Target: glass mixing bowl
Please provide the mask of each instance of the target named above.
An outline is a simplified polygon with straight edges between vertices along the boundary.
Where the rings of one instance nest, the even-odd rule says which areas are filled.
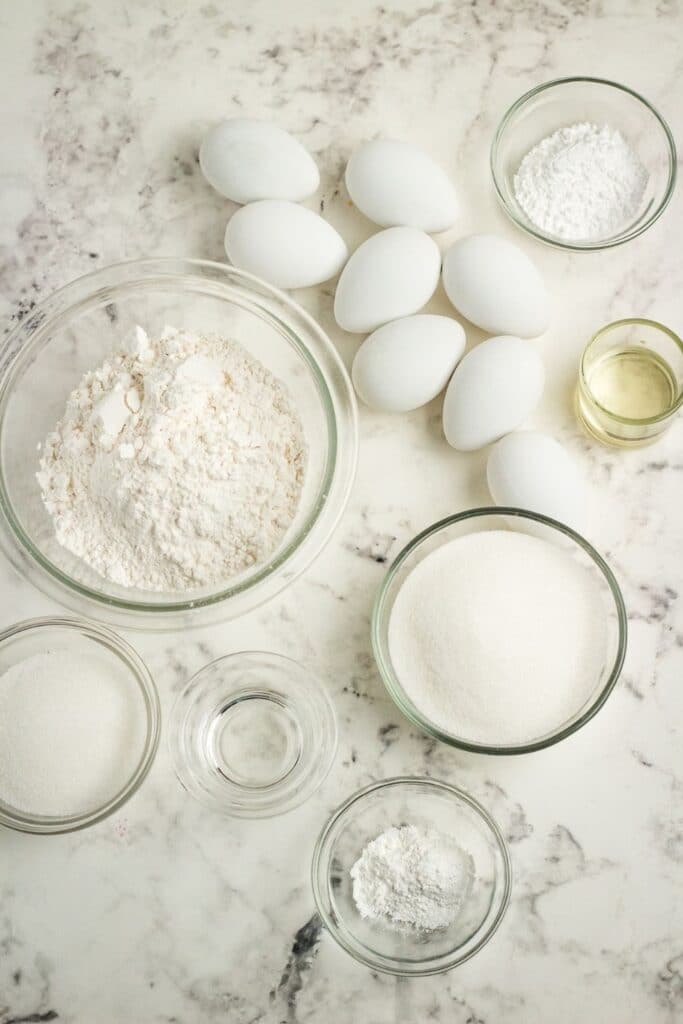
[[[479,753],[503,755],[527,753],[550,746],[571,735],[588,722],[603,706],[619,678],[625,655],[627,640],[627,617],[622,595],[614,575],[605,561],[585,539],[564,524],[539,514],[508,507],[476,508],[451,516],[432,525],[416,536],[399,554],[389,569],[376,599],[372,617],[372,641],[376,662],[387,690],[401,712],[411,721],[431,736],[454,747]],[[515,530],[561,546],[591,574],[599,590],[605,611],[606,635],[604,657],[590,697],[569,720],[561,722],[547,735],[530,737],[525,743],[492,745],[477,743],[445,731],[423,714],[410,699],[401,685],[391,659],[388,637],[391,612],[400,588],[412,570],[427,556],[440,547],[460,537],[477,532],[503,529]],[[552,665],[548,665],[548,675],[552,683]]]
[[[675,184],[677,160],[675,144],[668,125],[650,103],[631,89],[612,81],[587,77],[569,77],[544,83],[524,94],[505,113],[495,134],[490,152],[490,164],[495,190],[506,213],[517,226],[539,240],[562,249],[581,252],[600,250],[621,244],[640,235],[659,218],[672,196]],[[531,222],[515,197],[514,178],[524,155],[544,138],[560,128],[582,122],[589,122],[618,128],[634,150],[650,176],[639,210],[631,221],[610,237],[568,241],[546,233]]]
[[[48,834],[72,832],[96,824],[121,808],[140,787],[152,766],[159,745],[161,714],[157,689],[147,667],[133,648],[108,628],[78,619],[54,617],[22,621],[0,632],[0,688],[3,684],[2,676],[15,665],[32,656],[66,651],[90,659],[96,659],[101,671],[106,672],[131,702],[131,712],[141,724],[135,747],[137,757],[122,768],[120,787],[98,806],[84,808],[82,813],[65,816],[43,815],[28,813],[2,800],[2,779],[0,779],[0,824],[20,831],[37,834]],[[59,722],[54,722],[54,728],[59,729]]]
[[[499,828],[484,808],[467,793],[443,782],[422,778],[399,777],[370,785],[352,796],[335,811],[317,839],[312,862],[312,886],[317,909],[330,934],[348,953],[371,969],[406,977],[440,973],[461,964],[483,948],[499,926],[509,902],[511,886],[511,865],[506,845]],[[453,925],[433,932],[397,931],[361,916],[354,902],[350,870],[368,843],[387,829],[407,825],[436,829],[455,840],[472,858],[474,875]]]
[[[98,270],[67,285],[33,310],[8,338],[0,359],[4,371],[0,385],[0,545],[19,571],[50,596],[79,611],[129,627],[165,629],[238,616],[274,596],[308,566],[330,538],[346,504],[354,477],[357,449],[357,411],[350,380],[330,340],[312,318],[286,296],[250,275],[220,263],[174,258],[133,261]],[[38,465],[37,447],[63,414],[66,398],[85,372],[98,366],[137,323],[153,334],[168,324],[198,332],[216,332],[237,340],[284,382],[301,417],[308,446],[308,466],[297,515],[271,558],[218,585],[169,594],[148,592],[109,583],[56,542],[50,518],[43,506],[35,475]]]

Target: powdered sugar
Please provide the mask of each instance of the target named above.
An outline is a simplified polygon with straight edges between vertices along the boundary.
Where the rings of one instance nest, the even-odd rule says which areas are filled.
[[[398,593],[390,616],[388,641],[392,665],[409,699],[433,723],[459,738],[486,745],[519,744],[539,739],[560,727],[584,706],[600,679],[607,648],[606,612],[598,584],[584,565],[577,563],[566,549],[545,540],[511,531],[482,531],[458,538],[431,552],[409,574]]]
[[[68,398],[64,416],[44,443],[38,478],[46,508],[52,517],[58,541],[108,580],[125,586],[157,591],[176,591],[224,581],[272,555],[295,516],[304,479],[306,451],[302,425],[283,384],[236,342],[167,327],[158,339],[150,339],[139,326],[118,352],[84,378]]]
[[[353,883],[353,897],[361,916],[380,921],[397,929],[434,930],[446,928],[453,923],[471,887],[473,876],[472,858],[450,837],[432,828],[420,828],[412,824],[388,829],[366,845],[350,872]]]
[[[522,160],[514,179],[514,192],[519,204],[534,225],[541,230],[566,241],[574,241],[607,238],[617,233],[636,217],[648,182],[648,173],[636,154],[621,133],[608,125],[599,126],[591,123],[577,123],[560,129],[544,139],[530,150]]]

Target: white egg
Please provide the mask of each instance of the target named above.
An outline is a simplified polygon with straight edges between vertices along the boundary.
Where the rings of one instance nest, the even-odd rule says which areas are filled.
[[[520,431],[509,434],[494,445],[488,457],[487,476],[489,490],[495,504],[517,507],[540,513],[565,523],[582,532],[585,526],[586,490],[584,479],[573,456],[554,438],[536,431]]]
[[[233,118],[220,123],[210,130],[202,142],[199,154],[200,165],[205,178],[218,192],[237,203],[243,204],[262,199],[302,200],[316,192],[320,181],[318,168],[309,153],[295,138],[278,126],[270,122],[249,118]]]
[[[454,448],[464,451],[479,449],[515,429],[532,411],[541,397],[544,385],[544,367],[540,356],[531,344],[516,337],[501,336],[486,340],[470,351],[462,360],[454,372],[445,395],[443,411],[443,426],[446,439]]]
[[[426,404],[444,389],[464,350],[466,338],[462,326],[452,318],[437,315],[419,314],[385,324],[365,339],[355,357],[352,369],[353,382],[359,397],[368,405],[383,412],[407,412]]]
[[[435,242],[425,233],[415,228],[402,226],[389,228],[370,237],[354,252],[343,270],[337,286],[334,305],[334,315],[340,327],[349,332],[360,333],[369,332],[389,321],[416,313],[431,297],[438,283],[440,267],[440,252]]]
[[[243,207],[234,214],[228,223],[225,235],[225,248],[229,259],[237,267],[254,274],[279,288],[290,289],[310,286],[325,281],[337,274],[349,257],[345,242],[333,227],[314,212],[300,205],[280,200],[262,200]]]
[[[352,155],[346,169],[345,179],[348,192],[356,207],[373,222],[384,227],[407,225],[429,232],[439,232],[453,226],[458,210],[457,196],[453,185],[443,170],[423,151],[412,144],[400,141],[379,139],[362,143]]]
[[[443,284],[448,297],[455,308],[475,325],[492,334],[508,334],[524,338],[536,337],[546,331],[549,321],[549,301],[544,283],[538,271],[526,254],[506,239],[492,235],[473,235],[458,240],[445,252],[443,268]]]

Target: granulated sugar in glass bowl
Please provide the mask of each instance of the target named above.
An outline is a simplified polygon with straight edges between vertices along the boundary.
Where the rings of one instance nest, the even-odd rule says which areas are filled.
[[[0,823],[21,831],[43,834],[69,832],[92,825],[119,809],[138,789],[151,767],[159,742],[160,712],[158,695],[151,676],[136,652],[112,631],[80,619],[48,618],[24,621],[0,632]]]
[[[500,507],[475,509],[434,524],[408,544],[393,563],[378,596],[373,615],[373,645],[378,666],[389,693],[405,715],[430,734],[450,745],[483,753],[500,754],[524,753],[556,743],[582,726],[602,707],[619,677],[626,647],[626,615],[619,587],[606,563],[583,538],[561,523],[523,510]]]
[[[0,385],[0,546],[22,574],[54,598],[75,609],[122,625],[148,629],[169,629],[235,617],[271,598],[306,568],[328,542],[346,504],[355,471],[357,447],[357,412],[351,384],[335,348],[319,326],[288,297],[245,273],[223,264],[181,259],[150,259],[115,265],[77,279],[36,307],[8,338],[0,362],[6,367]],[[106,579],[82,558],[59,543],[37,479],[41,446],[64,414],[67,398],[87,373],[104,364],[139,324],[150,337],[160,337],[166,325],[205,337],[217,336],[234,340],[283,385],[301,423],[306,449],[305,471],[294,517],[277,540],[273,550],[235,574],[200,586],[178,586],[173,590],[146,589]]]

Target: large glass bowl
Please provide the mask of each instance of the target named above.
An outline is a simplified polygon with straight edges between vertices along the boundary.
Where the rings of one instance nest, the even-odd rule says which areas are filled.
[[[43,835],[72,832],[94,825],[119,810],[139,790],[151,767],[158,748],[161,723],[160,703],[156,687],[147,667],[134,649],[119,636],[107,628],[74,618],[51,617],[20,622],[0,632],[0,687],[4,673],[25,659],[41,654],[49,656],[64,651],[83,658],[96,657],[102,671],[108,673],[122,692],[126,692],[140,727],[137,745],[129,764],[123,765],[118,788],[97,806],[91,806],[68,816],[60,816],[30,813],[4,801],[2,797],[2,782],[0,778],[0,824],[24,832]],[[59,730],[60,721],[54,721],[54,729]]]
[[[604,705],[619,678],[625,655],[627,639],[627,615],[619,586],[606,562],[585,539],[564,524],[539,514],[508,507],[490,507],[470,510],[439,521],[416,536],[399,554],[389,569],[376,599],[372,619],[372,643],[377,664],[387,690],[401,712],[416,725],[431,736],[453,747],[479,753],[500,755],[521,754],[545,748],[564,739],[586,724]],[[458,538],[477,532],[503,529],[518,531],[563,547],[575,561],[589,572],[599,590],[605,611],[606,635],[604,655],[589,699],[566,721],[560,721],[548,735],[529,737],[527,742],[512,744],[484,744],[447,732],[425,716],[407,695],[400,682],[391,659],[388,637],[391,612],[400,588],[413,569],[432,552]],[[549,684],[552,684],[553,665],[548,664]]]
[[[370,785],[352,796],[333,813],[317,840],[312,863],[312,885],[317,908],[331,936],[353,957],[371,969],[406,977],[435,974],[446,971],[468,960],[485,946],[499,926],[509,902],[511,886],[511,863],[501,831],[486,810],[471,795],[446,783],[425,778],[399,777]],[[361,916],[355,904],[350,870],[367,844],[387,829],[406,825],[435,829],[453,839],[472,858],[473,876],[456,919],[449,927],[431,932],[396,931]]]
[[[131,261],[93,272],[60,289],[29,314],[8,338],[0,359],[4,371],[0,383],[0,545],[19,571],[44,591],[73,609],[122,625],[150,629],[172,628],[240,615],[277,594],[312,562],[330,537],[344,509],[353,480],[357,450],[357,411],[349,378],[330,340],[314,320],[288,297],[250,275],[220,263],[174,258]],[[217,332],[238,341],[285,383],[301,418],[309,451],[306,477],[297,515],[271,558],[218,585],[169,594],[144,591],[109,583],[57,543],[50,518],[43,506],[35,474],[38,467],[37,447],[63,414],[66,398],[85,372],[98,366],[136,323],[153,334],[168,324],[198,332]]]
[[[495,134],[490,152],[490,166],[496,193],[506,213],[517,226],[539,240],[562,249],[580,252],[601,250],[624,243],[640,235],[660,217],[673,193],[676,176],[677,158],[674,140],[668,125],[651,104],[631,89],[612,81],[587,77],[569,77],[541,84],[523,95],[505,113]],[[635,151],[648,173],[649,179],[640,207],[631,221],[610,237],[568,241],[544,232],[531,222],[515,197],[514,177],[525,154],[547,136],[559,129],[579,122],[589,122],[618,129]]]

